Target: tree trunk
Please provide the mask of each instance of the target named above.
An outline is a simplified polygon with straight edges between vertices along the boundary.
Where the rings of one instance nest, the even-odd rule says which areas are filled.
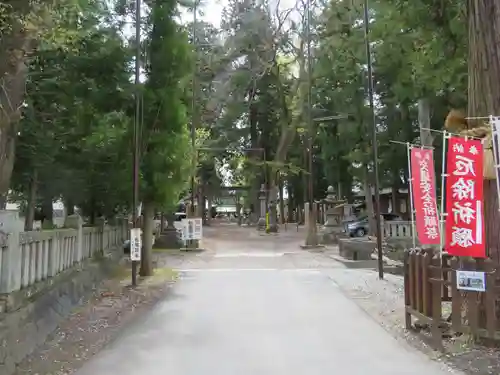
[[[259,194],[262,181],[261,180],[261,170],[257,165],[259,160],[265,162],[264,155],[259,149],[259,142],[257,122],[258,122],[258,113],[254,99],[254,92],[252,91],[249,99],[251,102],[249,109],[250,140],[252,149],[249,153],[253,163],[250,168],[254,170],[254,176],[249,194],[250,202],[250,206],[252,207],[251,218],[251,222],[257,223],[258,219],[265,213],[260,213],[260,205]]]
[[[392,209],[392,213],[397,214],[401,213],[400,212],[399,197],[399,188],[395,184],[392,186],[391,199]]]
[[[69,198],[66,198],[64,203],[65,203],[66,212],[66,216],[74,215],[75,213],[75,205],[73,199]]]
[[[160,234],[163,233],[166,227],[166,222],[165,215],[162,211],[160,218]]]
[[[0,40],[0,119],[0,194],[6,194],[10,186],[10,181],[14,164],[15,148],[15,143],[17,136],[17,126],[20,119],[21,111],[25,93],[25,86],[28,69],[26,61],[33,48],[33,42],[24,24],[20,18],[34,9],[27,0],[18,0],[8,5],[6,13],[7,22],[11,23]]]
[[[287,222],[289,223],[294,222],[293,217],[294,219],[294,206],[295,208],[294,201],[294,197],[292,193],[293,192],[288,191],[287,208]],[[288,183],[287,186],[288,188]]]
[[[493,0],[468,0],[469,34],[469,51],[468,66],[469,70],[468,95],[468,117],[474,117],[496,115],[500,115],[500,68],[500,32],[500,2]],[[484,187],[484,204],[486,239],[486,248],[489,252],[489,256],[498,264],[500,260],[500,218],[495,180],[486,180]],[[481,121],[471,121],[469,125],[476,126],[482,125]]]
[[[237,222],[238,226],[241,226],[242,224],[242,207],[239,201],[239,197],[237,195],[236,204],[236,208]]]
[[[278,189],[276,183],[277,173],[271,172],[269,175],[269,186],[268,195],[269,199],[268,203],[269,223],[268,232],[273,233],[278,232],[277,217],[277,193]]]
[[[38,177],[38,173],[36,169],[35,169],[31,178],[29,190],[29,194],[26,211],[24,230],[27,231],[33,231],[33,227],[35,215],[35,210],[37,193]]]
[[[3,193],[5,194],[0,194],[0,210],[5,210],[6,208],[8,196],[8,193]]]
[[[94,194],[92,191],[90,198],[89,217],[90,225],[93,226],[95,225],[97,217],[97,210],[95,202]]]
[[[195,213],[195,217],[202,218],[203,221],[204,213],[204,196],[205,190],[203,185],[199,184],[197,191],[197,200],[196,198],[197,208]]]
[[[279,190],[279,196],[280,202],[279,200],[280,216],[280,224],[284,225],[285,219],[284,200],[283,195],[284,197],[284,187],[283,180],[282,176],[279,176],[279,182],[278,180]]]
[[[303,169],[301,173],[302,180],[303,196],[303,201],[301,206],[303,206],[305,203],[310,201],[311,197],[309,197],[308,180],[308,176],[306,172],[308,164],[308,158],[307,149],[303,143],[303,159],[302,167]]]
[[[420,139],[421,145],[428,146],[432,146],[433,142],[433,138],[430,129],[430,104],[428,98],[422,98],[418,100],[418,119],[420,131]]]
[[[48,195],[44,195],[43,197],[42,206],[42,228],[45,229],[52,229],[53,227],[53,200],[52,196]]]
[[[153,274],[152,252],[153,240],[154,218],[155,211],[155,207],[153,203],[149,202],[144,202],[143,220],[143,244],[141,256],[141,267],[140,272],[141,276],[152,276]]]

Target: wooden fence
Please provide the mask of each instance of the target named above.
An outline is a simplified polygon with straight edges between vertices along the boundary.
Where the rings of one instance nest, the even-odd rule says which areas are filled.
[[[411,250],[405,254],[405,277],[404,281],[405,303],[405,322],[407,330],[412,328],[412,317],[416,318],[419,323],[429,327],[433,345],[438,349],[442,348],[444,332],[471,334],[474,337],[500,339],[500,312],[498,308],[499,290],[498,282],[500,274],[493,262],[488,259],[457,258],[444,255],[440,258],[439,253],[428,250]],[[486,292],[465,291],[457,288],[456,270],[484,271],[486,275]]]

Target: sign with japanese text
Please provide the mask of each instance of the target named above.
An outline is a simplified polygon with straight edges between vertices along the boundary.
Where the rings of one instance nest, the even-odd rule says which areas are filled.
[[[130,257],[131,261],[140,261],[141,259],[141,255],[142,241],[141,237],[142,231],[140,228],[133,228],[130,232]]]
[[[416,222],[416,227],[419,241],[423,245],[431,245],[440,244],[439,219],[437,208],[435,189],[435,175],[433,157],[433,152],[431,149],[411,148],[411,155],[412,190],[414,202]]]
[[[183,241],[192,240],[202,240],[202,218],[187,218],[182,220],[182,237],[181,237]]]
[[[451,255],[459,256],[486,257],[483,213],[483,147],[480,140],[452,137],[448,140],[446,190],[446,237],[445,250]]]

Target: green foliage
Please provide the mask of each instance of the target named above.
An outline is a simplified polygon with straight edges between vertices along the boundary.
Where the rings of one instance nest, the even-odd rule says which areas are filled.
[[[119,209],[127,206],[130,199],[131,183],[130,135],[131,123],[128,112],[131,104],[130,53],[116,29],[102,26],[91,8],[89,17],[79,24],[82,28],[77,37],[70,42],[71,48],[46,48],[39,51],[31,61],[27,91],[26,103],[16,150],[16,161],[11,188],[26,198],[32,177],[36,172],[38,197],[50,201],[60,198],[79,206],[86,213],[92,216],[99,214],[112,216]]]
[[[179,195],[186,187],[191,168],[193,157],[193,152],[190,148],[189,135],[187,124],[185,99],[187,82],[186,78],[191,72],[191,55],[186,33],[180,29],[175,20],[177,2],[173,0],[156,0],[151,10],[150,19],[152,26],[148,42],[147,81],[144,87],[144,122],[141,131],[141,193],[145,201],[152,202],[159,208],[170,206],[178,201]]]
[[[253,196],[265,180],[271,183],[278,173],[284,181],[290,200],[303,200],[308,175],[308,140],[311,135],[315,198],[323,198],[328,184],[349,195],[353,185],[360,185],[373,168],[371,139],[372,116],[367,104],[366,52],[361,0],[332,0],[317,6],[312,13],[312,118],[348,113],[347,119],[314,122],[311,133],[308,125],[305,11],[300,1],[295,6],[293,18],[287,10],[271,11],[267,5],[248,1],[229,0],[221,18],[221,29],[202,21],[195,24],[178,24],[178,7],[193,3],[173,0],[150,0],[143,18],[147,35],[142,47],[146,81],[141,87],[143,124],[140,130],[140,154],[141,200],[152,203],[159,209],[171,207],[188,188],[191,175],[203,187],[204,195],[217,194],[222,183],[221,169],[230,169],[233,183],[253,186]],[[38,47],[30,60],[22,120],[20,124],[12,189],[16,199],[26,201],[32,182],[36,181],[38,203],[59,198],[72,202],[91,215],[110,215],[129,206],[131,187],[132,128],[134,121],[134,90],[131,82],[134,40],[124,41],[121,35],[126,16],[133,15],[133,3],[127,0],[60,0],[56,2],[18,0],[8,5],[0,5],[0,31],[10,36],[21,24]],[[467,29],[465,1],[377,0],[370,3],[370,37],[372,48],[379,153],[380,179],[384,187],[399,187],[407,183],[406,148],[390,141],[419,143],[417,101],[425,97],[431,104],[431,128],[441,128],[448,107],[463,107],[467,98]],[[191,147],[190,126],[196,127],[195,151]],[[441,153],[436,141],[436,156]]]
[[[465,1],[444,1],[438,2],[395,0],[380,0],[370,3],[370,39],[372,47],[379,152],[380,178],[384,186],[399,186],[406,183],[407,165],[405,147],[389,141],[419,143],[419,133],[416,103],[421,98],[430,99],[432,111],[431,126],[441,129],[448,107],[463,106],[466,96],[466,40]],[[371,115],[367,106],[366,55],[361,0],[330,1],[320,16],[317,29],[318,43],[314,70],[315,80],[314,91],[315,101],[321,108],[333,113],[343,112],[350,115],[348,120],[339,120],[321,132],[321,147],[323,160],[327,160],[325,174],[331,185],[342,183],[352,175],[359,181],[366,177],[361,164],[371,170],[372,150],[369,136],[372,125]]]

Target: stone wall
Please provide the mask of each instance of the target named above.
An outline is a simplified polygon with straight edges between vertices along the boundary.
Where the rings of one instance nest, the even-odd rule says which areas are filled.
[[[14,373],[16,365],[33,352],[37,346],[41,345],[57,327],[61,320],[68,316],[74,308],[80,304],[96,287],[104,279],[109,276],[113,268],[117,266],[123,253],[121,247],[117,247],[103,256],[91,258],[53,277],[29,287],[0,297],[1,304],[0,321],[0,375],[10,375]]]

